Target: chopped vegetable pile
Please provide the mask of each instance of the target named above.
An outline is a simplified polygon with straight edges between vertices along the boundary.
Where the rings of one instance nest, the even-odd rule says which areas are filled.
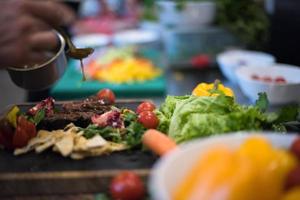
[[[143,58],[137,57],[134,52],[134,49],[130,48],[123,48],[119,49],[112,49],[102,55],[98,58],[90,61],[87,65],[87,73],[90,78],[104,82],[107,82],[117,84],[137,82],[141,82],[153,79],[161,75],[161,70],[153,65],[153,64],[150,60]]]
[[[219,92],[211,94],[212,92],[207,90],[214,85],[206,85],[200,84],[195,89],[193,95],[181,96],[168,96],[165,101],[156,112],[160,122],[158,128],[158,130],[166,133],[178,143],[184,142],[192,139],[211,135],[244,130],[251,130],[274,129],[278,131],[286,131],[285,121],[296,121],[299,114],[299,107],[289,109],[287,107],[277,113],[266,113],[268,102],[266,94],[262,93],[254,106],[245,106],[237,104],[230,90],[219,89]]]

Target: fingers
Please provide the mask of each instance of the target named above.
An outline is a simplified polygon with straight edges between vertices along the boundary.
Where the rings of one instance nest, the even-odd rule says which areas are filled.
[[[60,26],[63,25],[68,25],[74,21],[75,17],[75,16],[71,9],[64,5],[56,2],[54,1],[42,1],[28,0],[26,1],[22,1],[22,5],[23,9],[38,18],[42,20],[46,23],[54,27]]]
[[[28,40],[31,49],[35,51],[51,51],[55,49],[59,45],[59,41],[55,32],[51,31],[44,31],[42,32],[37,32],[33,34],[30,35]]]
[[[22,31],[24,33],[30,33],[40,31],[50,30],[52,28],[47,24],[43,22],[43,21],[39,19],[28,15],[24,15],[23,17],[18,20],[15,24],[15,26],[18,26],[21,32]]]
[[[33,51],[29,54],[28,61],[24,67],[35,67],[44,63],[50,59],[51,57],[52,56],[44,52],[35,52]]]

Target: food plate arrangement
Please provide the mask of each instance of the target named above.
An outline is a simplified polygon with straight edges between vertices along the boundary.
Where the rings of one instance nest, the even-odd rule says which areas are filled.
[[[6,148],[0,151],[0,175],[1,195],[22,195],[76,193],[91,193],[105,191],[111,178],[121,170],[129,170],[134,171],[139,175],[143,177],[147,175],[157,156],[148,151],[141,151],[141,144],[137,144],[138,134],[146,129],[141,123],[137,123],[137,115],[134,111],[141,103],[141,101],[129,100],[117,101],[112,105],[114,101],[114,95],[108,91],[104,90],[98,94],[82,101],[68,102],[54,102],[51,97],[37,104],[33,103],[11,106],[4,114],[1,125],[1,146]],[[92,125],[92,116],[94,116],[95,123],[113,123],[117,120],[117,124],[101,129],[110,135],[107,139],[97,137],[99,136],[92,137],[98,127]],[[124,149],[120,152],[109,150],[106,145],[109,140],[118,143],[118,150]],[[127,145],[125,141],[120,136],[125,134],[125,130],[129,125],[132,128],[131,133],[127,135],[128,143],[133,144],[132,148]],[[76,133],[74,126],[86,129],[87,137]],[[118,121],[118,112],[122,110],[127,114],[126,120]],[[76,144],[82,144],[79,157],[75,155]],[[127,124],[127,120],[136,122],[131,125]],[[91,141],[92,146],[88,147],[86,141]],[[67,129],[70,123],[74,124],[71,129]],[[72,160],[76,157],[82,160]],[[15,157],[14,153],[19,155]],[[113,133],[113,129],[117,132]],[[108,113],[102,116],[101,114]],[[88,138],[95,138],[91,140]],[[38,184],[42,182],[45,184]]]
[[[247,106],[238,104],[235,100],[234,92],[216,80],[214,83],[201,83],[193,90],[191,95],[179,96],[168,96],[163,104],[159,108],[149,101],[139,102],[135,101],[121,102],[115,101],[115,95],[111,90],[105,89],[90,97],[80,101],[57,103],[50,97],[38,103],[30,104],[26,106],[18,105],[13,106],[5,112],[0,122],[0,145],[6,149],[0,151],[0,183],[4,195],[10,195],[16,193],[20,195],[35,193],[55,194],[68,192],[70,193],[107,191],[108,181],[121,170],[132,170],[144,177],[148,175],[150,169],[158,157],[149,151],[149,149],[159,155],[163,155],[178,144],[199,138],[239,131],[249,131],[276,130],[278,134],[292,130],[299,131],[299,107],[287,107],[277,112],[267,112],[268,100],[265,93],[261,93],[255,105]],[[34,185],[35,191],[28,189]],[[45,184],[40,185],[39,182],[44,180]],[[31,184],[23,185],[28,180]]]

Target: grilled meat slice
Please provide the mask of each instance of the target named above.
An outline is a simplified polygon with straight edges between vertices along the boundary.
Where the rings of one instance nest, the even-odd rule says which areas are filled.
[[[83,101],[77,102],[64,103],[62,107],[65,112],[94,112],[98,114],[101,114],[110,110],[111,110],[110,106],[106,104],[101,100],[90,100],[88,99]]]
[[[88,126],[91,122],[91,117],[95,115],[95,114],[100,115],[111,110],[111,106],[109,105],[105,105],[103,102],[99,101],[88,101],[84,100],[86,101],[74,102],[66,103],[62,105],[62,110],[58,112],[57,112],[50,116],[46,116],[40,123],[38,126],[38,129],[43,129],[51,131],[52,130],[62,129],[67,125],[70,123],[74,123],[76,126],[83,127],[83,128]]]

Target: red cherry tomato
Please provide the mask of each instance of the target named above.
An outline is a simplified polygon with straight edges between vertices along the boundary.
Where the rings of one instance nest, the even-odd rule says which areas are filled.
[[[270,83],[274,80],[272,78],[268,76],[264,76],[263,78],[262,76],[262,81],[269,83]]]
[[[18,117],[17,127],[14,134],[13,139],[13,147],[16,148],[20,148],[26,146],[31,138],[35,137],[37,135],[36,126],[31,122],[30,122],[25,118],[21,116]]]
[[[202,54],[197,56],[196,56],[191,59],[191,62],[192,66],[199,68],[204,68],[209,66],[211,62],[211,60],[209,56],[210,55]]]
[[[30,136],[26,133],[25,129],[23,129],[19,126],[17,126],[17,127],[14,134],[13,139],[13,144],[14,148],[20,148],[26,146],[29,140],[30,140]]]
[[[137,109],[136,113],[140,113],[144,111],[153,111],[156,107],[152,102],[146,101],[144,102],[142,102],[137,108]]]
[[[254,74],[250,77],[254,80],[259,80],[260,78],[258,75]]]
[[[144,111],[140,113],[138,117],[138,121],[146,128],[149,129],[153,129],[157,128],[157,127],[159,123],[159,121],[156,115],[151,111]]]
[[[106,102],[111,104],[115,103],[115,98],[116,100],[115,94],[109,89],[102,89],[104,90],[100,90],[97,94],[97,97],[100,99],[105,101]]]
[[[280,76],[275,78],[275,83],[277,83],[282,84],[287,83],[286,79],[283,77]]]
[[[111,182],[109,190],[110,190],[110,193],[114,200],[140,200],[144,198],[145,192],[145,188],[143,183],[138,175],[132,172],[126,171],[124,171],[113,178],[112,182]]]

